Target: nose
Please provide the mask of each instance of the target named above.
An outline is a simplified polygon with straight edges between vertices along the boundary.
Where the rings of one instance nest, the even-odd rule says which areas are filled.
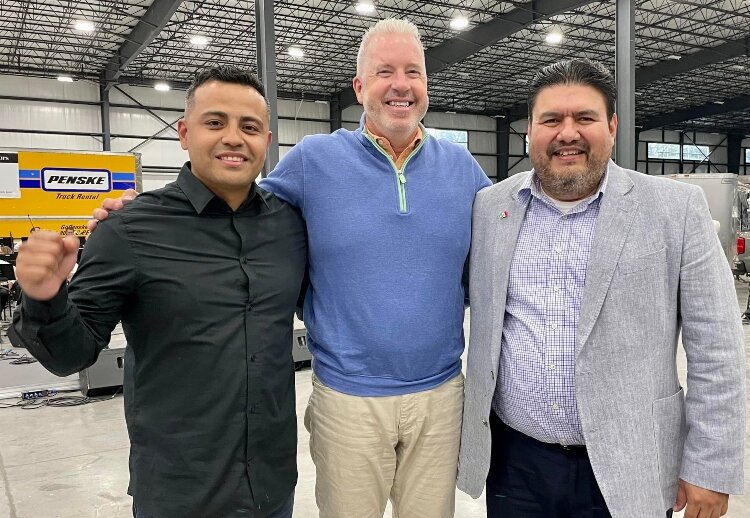
[[[569,142],[577,140],[580,138],[576,122],[572,117],[565,117],[563,120],[558,132],[557,139],[560,141]]]
[[[392,75],[391,88],[394,90],[401,93],[409,90],[410,86],[406,72],[403,70],[398,70]]]
[[[228,146],[236,147],[241,146],[243,142],[242,137],[242,132],[239,126],[235,124],[228,124],[225,129],[222,135],[222,143]]]

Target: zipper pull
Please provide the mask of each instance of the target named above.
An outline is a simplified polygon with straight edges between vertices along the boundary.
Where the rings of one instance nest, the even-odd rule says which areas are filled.
[[[403,173],[404,172],[398,172],[398,177],[399,183],[404,184],[408,181]]]

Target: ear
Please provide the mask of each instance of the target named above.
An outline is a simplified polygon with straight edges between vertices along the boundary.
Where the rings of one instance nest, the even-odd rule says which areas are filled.
[[[354,91],[356,95],[357,101],[361,104],[363,104],[362,94],[363,86],[363,81],[357,76],[355,76],[352,81],[352,86]]]
[[[185,123],[184,117],[178,120],[177,132],[179,137],[181,147],[183,150],[187,150],[187,127]]]
[[[614,113],[610,121],[609,122],[609,131],[613,141],[614,142],[616,136],[618,124],[618,120],[617,115],[618,114]]]
[[[267,145],[266,149],[269,149],[273,139],[273,135],[269,130],[267,140]]]

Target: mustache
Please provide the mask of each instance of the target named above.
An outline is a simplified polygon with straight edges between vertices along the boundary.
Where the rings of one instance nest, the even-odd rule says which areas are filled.
[[[553,142],[548,146],[547,151],[549,155],[554,153],[563,149],[573,149],[589,154],[590,150],[589,146],[584,142],[576,142],[564,144]]]

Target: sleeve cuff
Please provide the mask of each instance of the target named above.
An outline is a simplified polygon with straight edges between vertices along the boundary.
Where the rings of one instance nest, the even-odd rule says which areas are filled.
[[[58,293],[52,299],[45,301],[36,300],[24,295],[22,299],[22,307],[25,314],[31,319],[41,324],[44,324],[60,318],[65,314],[68,302],[68,292],[67,283],[63,283]]]

